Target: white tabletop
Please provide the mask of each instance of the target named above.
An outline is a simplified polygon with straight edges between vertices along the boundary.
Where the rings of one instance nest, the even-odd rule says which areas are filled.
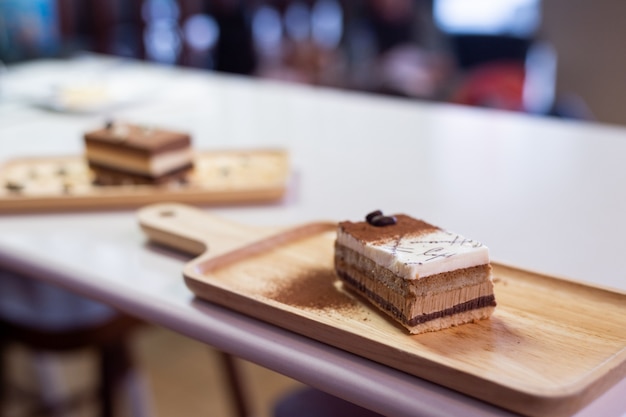
[[[294,176],[284,202],[268,205],[206,208],[227,218],[254,225],[291,225],[316,220],[357,219],[370,211],[405,212],[488,244],[492,259],[536,271],[624,291],[626,287],[626,218],[626,129],[513,114],[296,86],[106,59],[64,61],[43,61],[10,68],[8,74],[0,75],[0,162],[18,156],[66,155],[82,153],[82,132],[102,124],[107,117],[189,131],[197,149],[281,146],[290,151]],[[149,245],[139,228],[133,209],[101,212],[11,215],[0,216],[0,264],[26,274],[76,291],[382,413],[397,416],[484,416],[509,415],[505,411],[373,362],[194,298],[181,279],[181,268],[189,258]],[[90,114],[47,110],[51,85],[58,89],[74,83],[95,82],[120,92],[120,103]],[[576,415],[580,416],[626,416],[626,378]]]

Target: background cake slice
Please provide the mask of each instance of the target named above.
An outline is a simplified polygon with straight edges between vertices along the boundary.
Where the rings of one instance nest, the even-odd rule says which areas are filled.
[[[346,287],[360,294],[415,334],[442,329],[487,318],[492,314],[496,305],[492,282],[488,248],[480,243],[403,214],[384,216],[379,212],[373,212],[362,222],[343,222],[339,224],[335,249],[335,267],[338,275]]]
[[[84,135],[87,162],[96,176],[96,182],[100,184],[123,184],[127,183],[144,184],[160,183],[184,177],[193,165],[193,159],[190,136],[184,133],[142,126],[120,123],[108,123],[105,127],[88,133]]]

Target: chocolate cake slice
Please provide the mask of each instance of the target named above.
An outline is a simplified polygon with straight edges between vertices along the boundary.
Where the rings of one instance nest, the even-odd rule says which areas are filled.
[[[190,136],[185,133],[175,132],[167,130],[121,123],[107,123],[106,127],[84,134],[87,162],[96,176],[96,183],[105,185],[126,184],[156,184],[184,177],[193,166],[193,159]]]
[[[492,282],[488,248],[480,243],[403,214],[384,216],[379,211],[368,214],[366,221],[358,222],[345,221],[339,224],[335,249],[335,269],[345,287],[361,295],[403,325],[413,334],[434,331],[487,318],[492,314],[496,305]]]

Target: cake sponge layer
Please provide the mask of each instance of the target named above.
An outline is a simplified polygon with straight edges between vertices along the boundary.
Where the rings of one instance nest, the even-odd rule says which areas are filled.
[[[90,164],[133,174],[155,177],[166,175],[183,167],[192,165],[193,155],[190,148],[179,149],[152,155],[128,152],[123,149],[114,149],[96,144],[88,144],[86,147],[86,157]]]
[[[97,183],[108,184],[116,184],[125,182],[136,183],[155,183],[164,182],[171,178],[178,178],[186,171],[193,166],[193,156],[190,136],[184,133],[120,123],[110,123],[103,128],[84,134],[85,156],[90,166],[96,175]]]
[[[488,264],[434,275],[422,280],[410,281],[400,278],[350,249],[336,245],[335,267],[338,275],[345,285],[368,300],[408,329],[412,333],[436,330],[489,317],[496,305],[490,273],[491,268]]]

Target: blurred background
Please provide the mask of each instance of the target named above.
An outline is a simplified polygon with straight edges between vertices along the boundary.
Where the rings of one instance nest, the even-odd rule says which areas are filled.
[[[41,58],[63,58],[90,52],[241,76],[419,100],[489,108],[534,115],[626,125],[626,54],[622,43],[626,36],[626,1],[555,0],[201,0],[0,0],[0,79],[6,66]],[[222,379],[218,351],[157,326],[143,328],[133,345],[152,391],[151,400],[157,416],[198,415],[235,415]],[[269,417],[285,392],[302,387],[300,383],[242,360],[240,369],[256,416]],[[29,369],[29,358],[13,346],[8,380],[20,386],[36,386],[41,376]],[[68,389],[94,382],[93,357],[84,357],[80,363],[63,363]],[[9,386],[13,402],[0,404],[0,415],[25,415],[31,408],[30,396]],[[79,416],[95,415],[93,400],[90,396],[78,404]],[[51,415],[39,408],[34,415]]]
[[[86,51],[202,69],[297,83],[391,95],[413,99],[438,101],[626,125],[626,85],[623,81],[626,59],[621,42],[626,36],[626,28],[619,21],[626,11],[625,2],[565,0],[374,0],[357,2],[336,0],[0,0],[0,60],[8,64],[41,57],[64,57]]]

